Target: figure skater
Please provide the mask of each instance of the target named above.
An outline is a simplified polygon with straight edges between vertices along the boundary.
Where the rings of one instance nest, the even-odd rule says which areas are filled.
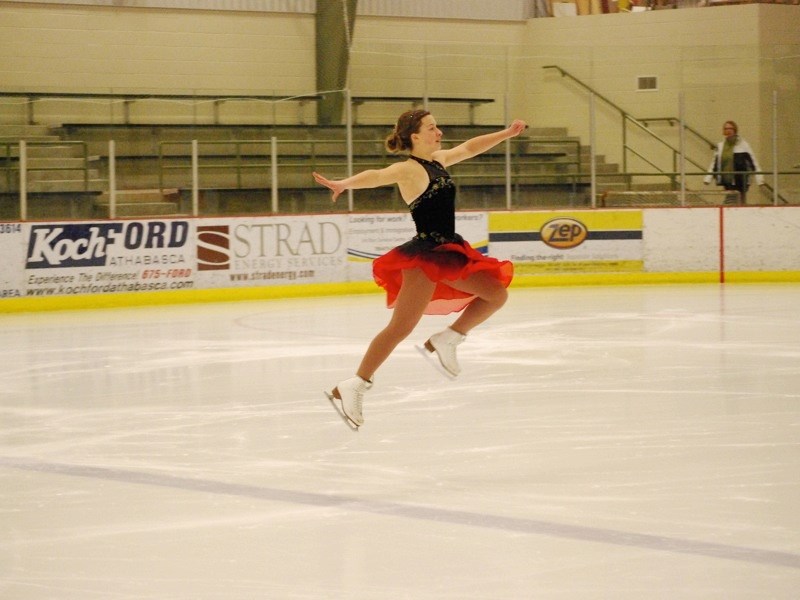
[[[414,329],[424,314],[443,315],[460,311],[459,317],[447,328],[431,336],[420,350],[432,358],[434,353],[445,373],[454,378],[460,371],[456,355],[456,346],[463,342],[469,332],[503,306],[507,299],[507,289],[513,277],[513,264],[480,254],[455,231],[455,186],[445,168],[487,151],[506,139],[519,135],[527,126],[523,120],[516,120],[506,129],[474,137],[450,149],[441,149],[442,134],[432,114],[425,110],[412,110],[402,114],[384,144],[391,153],[408,153],[409,158],[381,169],[368,169],[343,180],[330,180],[315,172],[315,180],[332,191],[333,202],[347,189],[362,189],[397,184],[402,198],[408,204],[417,234],[410,240],[374,260],[373,275],[377,284],[386,290],[388,307],[394,309],[389,323],[371,342],[354,377],[339,382],[327,396],[347,424],[356,431],[363,423],[362,405],[365,392],[372,387],[374,374],[393,351]]]

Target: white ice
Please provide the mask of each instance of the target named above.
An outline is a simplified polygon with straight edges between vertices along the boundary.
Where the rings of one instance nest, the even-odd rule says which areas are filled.
[[[413,347],[451,320],[428,316],[380,370],[364,407],[365,425],[354,434],[338,418],[322,392],[353,373],[368,342],[390,316],[379,295],[0,316],[0,597],[7,600],[250,599],[458,600],[559,599],[797,599],[800,595],[800,286],[792,284],[515,288],[505,309],[470,334],[459,350],[463,373],[451,382],[426,363]]]

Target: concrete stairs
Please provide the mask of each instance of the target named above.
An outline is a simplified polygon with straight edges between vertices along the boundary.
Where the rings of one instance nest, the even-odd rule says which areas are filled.
[[[83,143],[63,140],[58,136],[51,134],[48,126],[16,125],[0,125],[0,173],[5,176],[0,177],[0,192],[19,192],[19,174],[20,140],[26,141],[27,170],[26,175],[28,193],[97,193],[107,188],[107,181],[100,177],[100,157],[96,155],[89,155]]]
[[[51,127],[47,125],[26,125],[0,124],[0,143],[10,142],[18,144],[18,140],[23,139],[27,141],[33,141],[40,140],[44,141],[61,138],[53,135],[51,131]]]
[[[180,215],[180,194],[178,189],[165,190],[149,189],[141,190],[120,190],[116,192],[116,203],[115,218],[134,217],[170,216]],[[110,197],[109,192],[104,192],[96,198],[93,209],[93,216],[97,218],[109,218],[111,214]]]

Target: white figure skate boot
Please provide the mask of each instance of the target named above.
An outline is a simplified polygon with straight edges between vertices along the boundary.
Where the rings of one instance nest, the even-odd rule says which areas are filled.
[[[364,393],[372,387],[373,382],[365,380],[358,376],[339,382],[330,394],[326,392],[326,395],[342,418],[352,429],[357,430],[364,422],[362,411]]]
[[[426,350],[430,353],[436,352],[442,369],[450,376],[455,377],[460,373],[460,368],[457,361],[456,352],[456,347],[466,339],[466,336],[448,327],[447,329],[430,337],[424,344]]]

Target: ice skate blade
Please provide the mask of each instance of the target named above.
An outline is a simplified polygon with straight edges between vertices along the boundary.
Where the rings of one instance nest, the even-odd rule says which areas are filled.
[[[457,376],[448,371],[443,367],[435,354],[426,349],[424,346],[415,345],[415,347],[430,364],[440,373],[449,379],[455,380]]]
[[[359,431],[359,426],[354,423],[344,412],[338,403],[342,402],[330,393],[324,390],[324,394],[331,403],[337,413],[340,417],[351,430],[355,432]]]

